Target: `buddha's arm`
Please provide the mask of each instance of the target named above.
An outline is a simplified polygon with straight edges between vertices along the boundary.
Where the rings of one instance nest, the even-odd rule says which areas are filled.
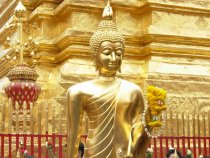
[[[83,112],[83,108],[81,94],[76,89],[72,88],[71,87],[68,91],[67,96],[67,114],[68,128],[67,133],[68,131],[67,145],[68,143],[67,148],[68,158],[77,158],[78,147],[80,139],[82,122]]]
[[[140,90],[136,90],[133,97],[131,107],[131,111],[130,115],[131,113],[132,129],[132,146],[134,147],[136,145],[137,141],[141,135],[143,131],[142,124],[141,126],[142,121],[141,123],[141,118],[144,108],[144,102],[141,90],[139,89]]]
[[[149,138],[146,133],[142,124],[141,119],[143,113],[144,107],[144,101],[142,93],[140,89],[136,92],[133,102],[132,107],[132,111],[134,112],[130,114],[132,114],[132,123],[133,127],[132,136],[132,145],[134,149],[133,152],[134,157],[137,158],[144,158],[145,156],[146,150],[149,142]]]

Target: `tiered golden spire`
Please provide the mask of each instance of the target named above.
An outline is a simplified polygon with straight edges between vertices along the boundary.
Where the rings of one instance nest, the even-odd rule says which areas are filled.
[[[17,21],[14,25],[13,23],[12,26],[17,26],[18,28],[18,39],[14,44],[10,43],[10,39],[8,36],[4,44],[4,47],[13,50],[20,58],[20,60],[18,61],[16,61],[17,57],[13,55],[11,56],[13,56],[12,60],[9,54],[7,54],[5,58],[4,56],[1,60],[5,60],[6,59],[7,61],[11,61],[17,64],[23,65],[24,63],[24,54],[26,54],[32,57],[33,58],[35,54],[34,51],[36,51],[37,47],[38,47],[38,43],[34,42],[31,36],[29,36],[28,41],[24,42],[23,37],[23,31],[25,27],[23,29],[23,23],[24,19],[26,16],[26,9],[24,5],[23,5],[20,0],[14,11],[14,14],[17,19]],[[34,59],[31,63],[33,64],[37,61],[35,60]]]
[[[20,1],[15,9],[14,14],[15,15],[17,19],[17,23],[15,24],[18,28],[18,32],[19,38],[16,43],[10,46],[9,42],[8,44],[8,48],[10,48],[18,54],[15,54],[20,56],[20,60],[9,72],[7,76],[9,78],[10,82],[5,88],[5,92],[9,100],[10,98],[11,100],[11,105],[12,105],[14,110],[15,110],[14,116],[16,116],[16,120],[14,120],[14,124],[16,129],[16,133],[20,133],[20,128],[25,134],[26,128],[26,115],[29,114],[30,109],[35,103],[41,90],[39,86],[37,85],[35,81],[37,80],[38,76],[37,72],[24,62],[23,57],[24,59],[24,54],[31,55],[28,53],[34,54],[33,50],[34,50],[36,45],[34,41],[33,42],[32,37],[29,37],[29,40],[26,42],[23,41],[23,20],[25,17],[26,13],[26,9]],[[20,119],[17,118],[23,118],[23,121]]]
[[[19,40],[20,46],[20,64],[23,64],[23,19],[25,15],[26,11],[26,9],[22,3],[21,2],[20,0],[17,6],[16,5],[15,11],[14,13],[17,18],[19,19],[18,21],[19,35],[19,39],[20,41]]]
[[[8,45],[8,47],[10,47],[16,51],[16,53],[19,53],[20,59],[19,63],[18,61],[17,64],[19,66],[16,66],[12,69],[10,71],[7,76],[10,80],[19,79],[27,79],[36,81],[35,80],[37,79],[38,75],[35,71],[36,70],[31,69],[28,65],[26,65],[23,60],[25,54],[31,53],[30,54],[32,57],[34,55],[34,51],[37,47],[37,44],[33,41],[31,36],[29,37],[27,42],[24,42],[23,39],[23,19],[25,18],[26,14],[26,9],[24,5],[23,5],[20,0],[14,11],[14,14],[18,20],[17,23],[19,39],[17,41],[14,45]],[[8,58],[9,60],[9,56],[7,54]]]

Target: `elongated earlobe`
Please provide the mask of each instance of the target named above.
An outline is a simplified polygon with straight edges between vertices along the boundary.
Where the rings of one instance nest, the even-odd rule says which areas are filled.
[[[121,66],[118,71],[120,74],[121,72]]]
[[[119,70],[118,71],[120,74],[121,72],[121,65],[122,63],[121,62],[120,66]],[[123,56],[121,56],[121,61],[122,62]]]
[[[95,67],[95,71],[98,71],[98,65],[96,61],[97,60],[93,60],[94,65]]]
[[[95,71],[98,71],[98,67],[96,65],[95,67]]]

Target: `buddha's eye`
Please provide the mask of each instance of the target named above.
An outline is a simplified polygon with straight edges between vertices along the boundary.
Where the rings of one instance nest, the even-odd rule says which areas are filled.
[[[109,55],[111,52],[111,50],[109,49],[104,49],[103,52],[104,55]]]
[[[121,56],[123,52],[121,49],[118,49],[115,51],[117,56]]]

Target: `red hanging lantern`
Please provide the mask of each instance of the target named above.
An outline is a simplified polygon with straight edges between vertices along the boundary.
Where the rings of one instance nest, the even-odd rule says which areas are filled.
[[[5,89],[6,94],[8,98],[11,98],[13,107],[15,106],[15,102],[18,102],[19,106],[20,104],[20,109],[24,108],[22,106],[24,102],[26,102],[28,111],[30,108],[30,103],[35,103],[41,90],[39,86],[37,85],[35,81],[37,80],[38,76],[38,75],[35,70],[31,68],[27,65],[25,64],[21,64],[23,65],[18,65],[9,71],[8,76],[7,74],[8,79],[9,77],[10,83]]]

